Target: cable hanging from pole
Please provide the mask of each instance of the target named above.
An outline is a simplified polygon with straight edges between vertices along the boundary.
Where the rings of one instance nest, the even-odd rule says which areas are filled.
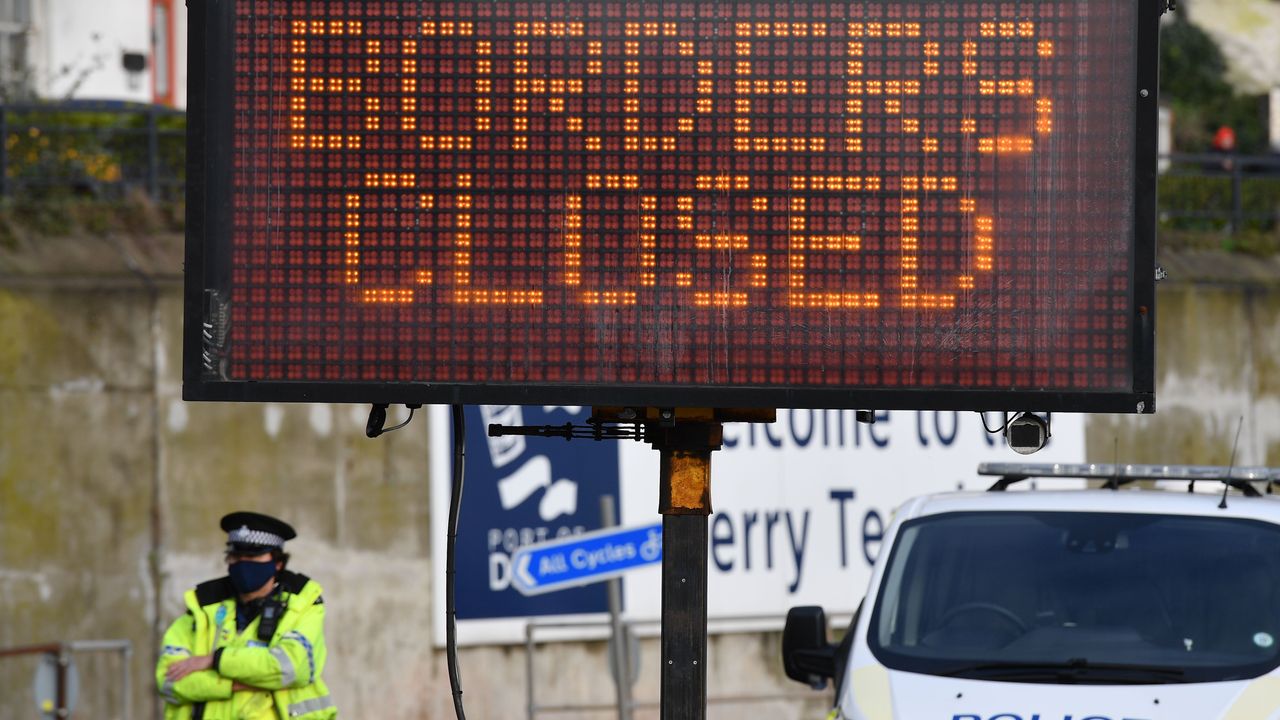
[[[458,720],[465,720],[460,676],[458,667],[455,586],[456,545],[459,515],[464,483],[465,443],[465,419],[462,404],[452,404],[453,448],[452,481],[448,522],[446,553],[446,655],[449,679],[455,713]]]

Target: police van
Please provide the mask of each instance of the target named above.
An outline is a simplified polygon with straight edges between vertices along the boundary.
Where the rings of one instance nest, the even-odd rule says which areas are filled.
[[[834,680],[837,702],[829,717],[844,720],[1277,720],[1280,710],[1280,498],[1271,496],[1272,485],[1280,482],[1280,469],[1189,466],[984,464],[978,472],[999,478],[987,492],[944,493],[912,499],[899,509],[888,531],[863,603],[839,644],[829,644],[823,609],[797,606],[788,615],[783,640],[784,668],[790,678],[819,688]],[[1044,489],[1061,478],[1085,479],[1089,489]]]

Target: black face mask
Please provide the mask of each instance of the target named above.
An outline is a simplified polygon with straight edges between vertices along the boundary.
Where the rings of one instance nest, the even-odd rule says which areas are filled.
[[[259,562],[255,562],[240,560],[228,566],[228,573],[233,584],[239,594],[243,595],[251,593],[260,589],[276,575],[275,560],[270,560]]]

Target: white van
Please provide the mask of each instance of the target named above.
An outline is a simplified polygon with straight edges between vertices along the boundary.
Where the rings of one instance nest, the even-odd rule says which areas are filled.
[[[839,645],[828,644],[823,609],[799,606],[789,613],[783,640],[784,665],[789,678],[819,687],[834,679],[837,705],[829,717],[844,720],[1276,720],[1280,713],[1280,499],[1269,492],[1280,479],[1280,469],[1149,466],[995,464],[981,466],[980,473],[1002,477],[989,491],[939,494],[913,499],[899,509],[889,529],[864,602]],[[1027,478],[1084,478],[1105,483],[1102,489],[1003,491]],[[1182,480],[1175,488],[1163,483],[1127,488],[1134,480]]]

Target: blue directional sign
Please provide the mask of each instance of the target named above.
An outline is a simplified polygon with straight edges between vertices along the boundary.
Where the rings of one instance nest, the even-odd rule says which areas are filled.
[[[516,436],[489,437],[487,425],[561,425],[567,422],[584,424],[591,413],[591,407],[567,406],[484,406],[466,406],[466,491],[461,510],[457,543],[457,619],[481,621],[528,617],[605,613],[608,607],[606,588],[598,585],[538,596],[524,596],[514,589],[511,556],[522,546],[579,535],[601,529],[600,501],[602,496],[620,497],[620,442],[567,443]],[[449,437],[442,434],[437,457],[450,457]],[[437,472],[447,479],[451,469],[446,463]],[[450,427],[445,412],[438,426]],[[448,507],[447,489],[441,500],[441,507]]]
[[[513,585],[522,594],[535,595],[593,583],[615,577],[634,569],[662,562],[662,527],[660,523],[638,527],[613,528],[522,547],[512,556]]]

